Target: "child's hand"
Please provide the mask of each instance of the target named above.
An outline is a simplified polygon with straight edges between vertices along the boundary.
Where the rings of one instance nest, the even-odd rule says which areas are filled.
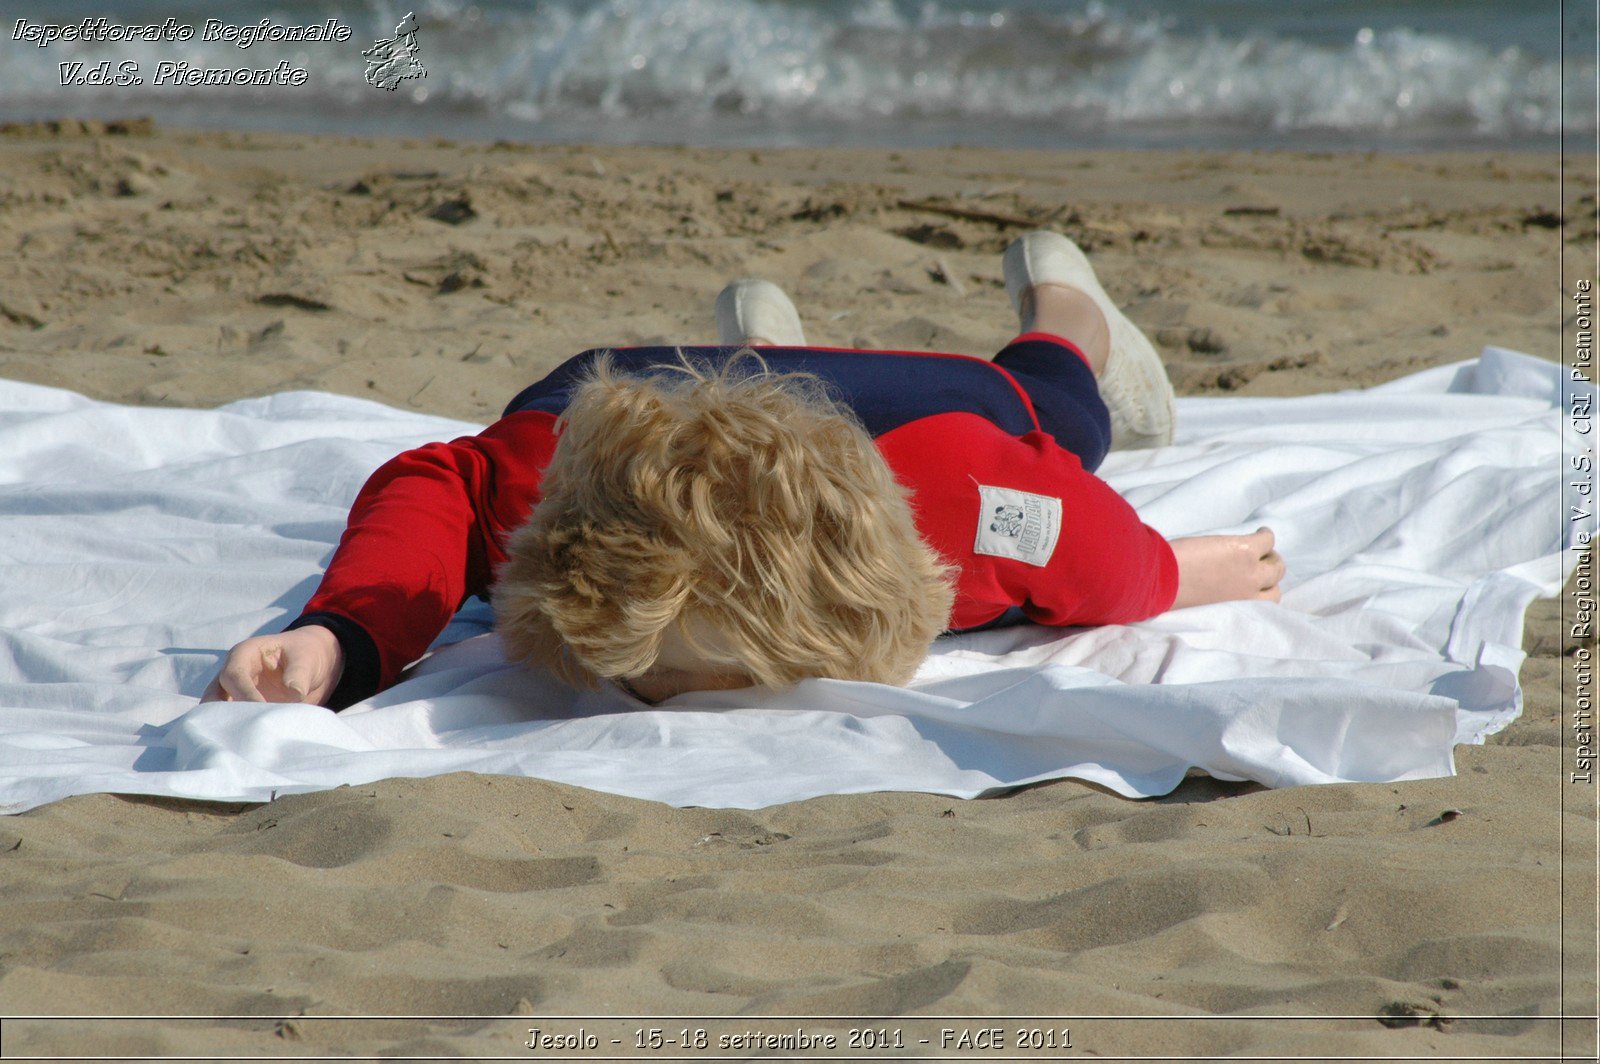
[[[1171,541],[1179,568],[1179,587],[1173,609],[1224,601],[1255,599],[1277,602],[1281,599],[1280,583],[1286,571],[1283,559],[1274,549],[1274,534],[1264,527],[1249,535],[1220,535],[1183,538]]]
[[[330,629],[315,624],[279,634],[253,637],[243,641],[230,651],[217,677],[211,680],[201,701],[244,701],[324,705],[336,688],[344,665],[342,648]]]

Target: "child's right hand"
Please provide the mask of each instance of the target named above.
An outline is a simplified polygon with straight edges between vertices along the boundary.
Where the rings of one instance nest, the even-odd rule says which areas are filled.
[[[330,629],[314,624],[286,632],[249,638],[232,648],[218,674],[207,687],[201,701],[244,701],[325,705],[337,687],[344,665],[342,648]]]
[[[1286,571],[1284,561],[1274,548],[1275,539],[1271,530],[1264,527],[1249,535],[1222,535],[1191,537],[1174,540],[1170,543],[1178,562],[1179,586],[1173,609],[1224,601],[1256,599],[1276,602],[1281,600],[1280,583]]]

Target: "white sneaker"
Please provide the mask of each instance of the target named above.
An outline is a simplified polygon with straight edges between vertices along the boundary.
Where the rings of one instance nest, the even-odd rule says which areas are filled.
[[[776,346],[805,346],[805,340],[799,316],[792,302],[780,287],[768,281],[748,278],[732,282],[723,289],[716,299],[715,314],[719,343],[728,346],[744,344],[749,338],[758,338]]]
[[[1003,267],[1008,297],[1019,314],[1022,291],[1036,284],[1063,284],[1080,289],[1092,297],[1105,315],[1109,327],[1110,351],[1106,366],[1099,379],[1099,388],[1111,416],[1113,449],[1132,449],[1162,446],[1171,443],[1174,425],[1174,392],[1158,352],[1140,330],[1121,312],[1099,283],[1085,254],[1070,240],[1054,231],[1031,231],[1012,242],[1003,255]]]

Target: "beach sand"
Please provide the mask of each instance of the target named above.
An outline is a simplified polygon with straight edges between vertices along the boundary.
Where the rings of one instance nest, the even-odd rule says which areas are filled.
[[[1411,1055],[1463,1059],[1557,1051],[1561,1012],[1593,1012],[1593,808],[1564,808],[1563,684],[1573,682],[1559,601],[1530,611],[1523,718],[1484,746],[1459,748],[1454,779],[1272,791],[1195,777],[1166,798],[1131,802],[1068,780],[976,802],[915,793],[836,796],[755,811],[679,809],[534,780],[466,775],[380,782],[246,807],[89,795],[0,821],[0,1014],[233,1017],[237,1019],[6,1020],[4,1054],[525,1054],[527,1017],[589,1014],[770,1017],[767,1030],[826,1025],[778,1016],[1147,1016],[1072,1022],[1074,1054]],[[126,403],[201,406],[289,389],[324,389],[486,423],[519,388],[585,346],[710,340],[712,297],[727,278],[756,273],[788,287],[815,343],[993,352],[1011,333],[997,253],[1025,225],[1058,227],[1086,246],[1112,295],[1157,339],[1181,394],[1289,395],[1357,387],[1474,356],[1485,342],[1559,359],[1566,278],[1593,275],[1593,246],[1563,241],[1558,219],[1594,227],[1593,163],[1560,186],[1554,156],[631,149],[144,131],[96,134],[71,125],[0,133],[0,374]],[[1594,1054],[1593,1023],[1570,1023],[1565,1045]]]

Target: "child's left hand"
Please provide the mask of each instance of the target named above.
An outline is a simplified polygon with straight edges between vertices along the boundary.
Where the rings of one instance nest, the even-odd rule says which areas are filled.
[[[1174,540],[1170,543],[1178,562],[1179,586],[1173,609],[1224,601],[1256,599],[1276,602],[1281,600],[1280,583],[1286,572],[1285,562],[1274,548],[1275,536],[1269,528],[1264,527],[1249,535],[1222,535],[1191,537]]]

